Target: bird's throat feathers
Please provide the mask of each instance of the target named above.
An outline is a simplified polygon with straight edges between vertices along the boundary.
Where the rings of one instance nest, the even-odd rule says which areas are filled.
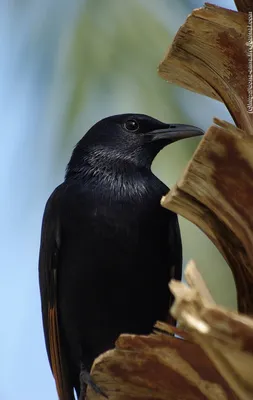
[[[137,148],[133,153],[126,152],[125,154],[113,148],[109,151],[102,147],[96,146],[93,151],[79,152],[77,148],[74,151],[66,170],[65,180],[73,179],[82,181],[86,184],[90,184],[95,190],[97,186],[105,192],[118,197],[126,196],[137,197],[147,194],[151,188],[150,185],[153,180],[159,181],[152,173],[150,167],[140,162],[140,155]]]

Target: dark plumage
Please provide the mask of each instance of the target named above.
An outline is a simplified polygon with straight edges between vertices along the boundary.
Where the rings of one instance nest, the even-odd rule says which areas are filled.
[[[182,257],[180,233],[176,214],[162,208],[159,200],[169,190],[151,171],[151,163],[159,151],[166,145],[182,138],[203,134],[199,128],[183,125],[168,125],[145,115],[127,114],[105,118],[92,127],[76,146],[66,170],[65,180],[51,195],[46,206],[43,221],[39,265],[39,273],[45,338],[50,363],[55,379],[60,400],[73,400],[74,387],[78,396],[83,397],[87,383],[99,390],[91,380],[88,373],[95,358],[101,353],[113,347],[118,335],[123,333],[149,334],[156,320],[166,320],[171,298],[168,288],[170,278],[181,279]]]

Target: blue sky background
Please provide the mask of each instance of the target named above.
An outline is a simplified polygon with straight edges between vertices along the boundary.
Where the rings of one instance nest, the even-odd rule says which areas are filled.
[[[142,98],[150,96],[150,101],[155,101],[147,83],[139,96],[138,78],[134,85],[127,64],[123,77],[112,73],[111,80],[115,86],[109,86],[105,78],[98,85],[99,71],[93,70],[89,83],[93,85],[88,96],[83,98],[78,113],[72,112],[67,123],[65,118],[70,108],[70,100],[75,94],[73,80],[68,79],[69,51],[76,31],[80,10],[85,13],[85,1],[52,0],[40,0],[13,1],[3,0],[1,4],[0,21],[0,130],[1,134],[0,157],[0,181],[1,185],[0,208],[0,274],[0,311],[1,315],[0,334],[0,400],[43,400],[58,399],[46,355],[41,320],[37,267],[41,221],[45,203],[53,188],[62,181],[65,167],[74,145],[91,124],[106,115],[132,111],[151,113],[153,103],[143,103]],[[173,35],[184,21],[191,8],[202,5],[199,1],[139,0],[139,3],[168,35],[153,68],[154,79],[158,80],[155,69],[167,48]],[[211,124],[213,116],[230,119],[223,105],[179,89],[173,93],[185,121],[189,120],[205,129]],[[186,258],[205,260],[206,254],[194,250],[200,243],[204,243],[220,265],[224,264],[217,253],[195,229],[191,243],[186,246]],[[161,177],[173,184],[189,156],[180,152],[170,158],[175,164],[175,174],[169,175],[164,166],[165,155],[156,165]],[[112,37],[117,36],[117,29],[113,15],[108,12],[106,20],[95,19]],[[169,122],[182,122],[170,120],[165,107],[157,117]],[[101,13],[100,4],[95,11],[87,7],[87,25],[94,12]],[[219,5],[235,8],[233,1],[220,1]],[[91,49],[97,45],[92,34],[88,37]],[[160,80],[156,85],[163,85],[169,93],[170,87]],[[233,301],[228,289],[228,297],[224,299],[224,303]],[[129,63],[139,63],[136,55],[134,60],[129,59]],[[221,275],[226,270],[220,267]],[[142,40],[140,31],[138,40]],[[150,45],[143,42],[142,46]],[[152,88],[153,82],[149,79]]]

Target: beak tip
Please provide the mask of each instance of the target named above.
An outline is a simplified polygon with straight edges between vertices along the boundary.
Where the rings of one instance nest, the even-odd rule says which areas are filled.
[[[205,131],[199,128],[199,133],[198,131],[197,136],[203,136],[205,133]]]

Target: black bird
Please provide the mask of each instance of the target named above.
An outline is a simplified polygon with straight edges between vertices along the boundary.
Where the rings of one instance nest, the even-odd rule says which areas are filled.
[[[74,400],[74,388],[80,399],[84,399],[87,383],[99,392],[89,373],[94,359],[101,353],[113,347],[116,339],[122,333],[149,334],[156,320],[166,321],[171,298],[167,284],[171,278],[181,280],[182,260],[181,240],[177,215],[160,207],[160,199],[169,190],[151,171],[152,161],[163,147],[180,139],[201,135],[203,131],[193,126],[177,124],[165,124],[148,116],[139,114],[125,114],[105,118],[93,126],[75,147],[67,168],[64,182],[55,189],[47,202],[43,218],[39,265],[39,274],[45,339],[48,355],[60,400]]]

